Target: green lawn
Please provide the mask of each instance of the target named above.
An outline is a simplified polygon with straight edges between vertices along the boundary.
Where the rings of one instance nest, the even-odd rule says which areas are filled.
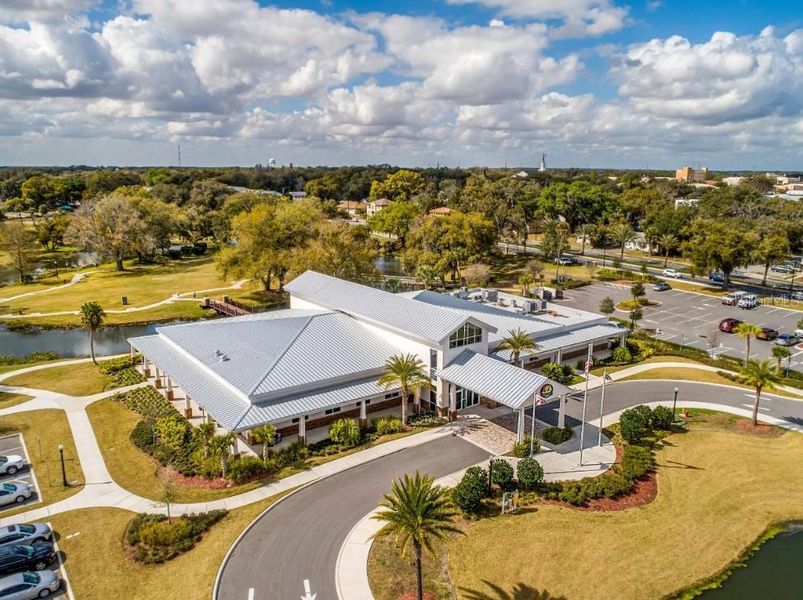
[[[0,392],[0,409],[8,408],[22,403],[33,398],[31,396],[20,394],[4,392]]]
[[[736,418],[699,414],[686,432],[671,435],[657,454],[659,495],[653,502],[637,508],[616,512],[583,511],[546,503],[510,516],[485,519],[465,525],[466,536],[455,537],[449,544],[448,568],[460,598],[486,598],[492,600],[519,598],[549,598],[640,600],[665,598],[721,572],[772,525],[782,521],[803,519],[803,478],[789,475],[803,472],[803,435],[788,432],[779,436],[742,433]],[[377,596],[378,600],[397,599],[397,595]]]
[[[48,409],[3,416],[0,420],[0,437],[18,432],[23,435],[42,495],[44,504],[50,504],[63,499],[79,491],[83,482],[83,476],[69,425],[65,414],[62,410]],[[58,445],[63,443],[67,477],[68,481],[76,483],[71,487],[63,488]],[[27,510],[27,506],[14,511],[3,512],[3,516]]]
[[[108,377],[95,365],[91,362],[85,362],[76,364],[58,366],[32,371],[9,377],[2,382],[6,385],[43,389],[75,396],[83,396],[98,393],[108,389],[111,383]]]
[[[211,596],[216,574],[230,546],[247,525],[271,504],[282,496],[277,496],[233,511],[211,529],[192,550],[164,564],[143,566],[124,555],[122,540],[128,522],[134,517],[134,513],[119,509],[88,509],[60,514],[49,519],[60,536],[59,547],[66,557],[66,566],[75,597],[84,600],[106,600],[112,598],[134,598],[141,600],[162,600],[166,598],[180,598],[184,600],[208,600]],[[81,534],[67,539],[70,534]]]
[[[178,300],[174,302],[143,310],[121,313],[107,313],[105,321],[107,326],[124,325],[135,325],[178,320],[194,320],[214,316],[214,311],[201,309],[199,301]],[[78,316],[73,314],[55,315],[37,317],[31,316],[7,318],[4,322],[25,327],[60,328],[72,328],[80,326]]]
[[[210,257],[198,260],[172,261],[162,265],[128,265],[125,272],[116,272],[111,264],[83,271],[88,273],[84,280],[75,285],[53,292],[47,292],[0,303],[0,313],[28,314],[34,312],[50,312],[70,310],[78,310],[83,303],[90,300],[99,302],[106,310],[126,308],[121,304],[121,296],[127,296],[128,306],[141,307],[166,299],[176,293],[183,293],[230,286],[231,282],[223,279],[217,271],[214,260]],[[11,286],[3,289],[0,298],[44,288],[41,284],[20,286]],[[70,322],[77,323],[77,317]]]

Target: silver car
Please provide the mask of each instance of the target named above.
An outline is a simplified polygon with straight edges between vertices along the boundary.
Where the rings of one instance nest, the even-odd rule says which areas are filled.
[[[4,483],[0,484],[0,506],[2,506],[16,503],[19,504],[32,497],[32,491],[27,484],[20,482],[15,482],[13,483]]]
[[[14,475],[26,466],[25,459],[19,455],[8,455],[6,456],[0,456],[0,475]]]
[[[46,598],[58,590],[61,585],[60,578],[51,570],[41,570],[18,573],[4,577],[0,579],[0,597],[4,600],[28,600],[40,598]]]
[[[0,546],[12,543],[32,544],[36,540],[50,541],[52,536],[52,531],[49,525],[39,522],[33,523],[22,523],[0,527]]]

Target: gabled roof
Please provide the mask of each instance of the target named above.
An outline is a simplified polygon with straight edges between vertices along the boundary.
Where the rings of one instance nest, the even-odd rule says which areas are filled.
[[[308,271],[285,285],[285,289],[294,296],[331,310],[341,311],[359,319],[398,333],[403,336],[416,339],[435,346],[466,322],[471,322],[491,332],[497,331],[493,325],[457,311],[421,302],[396,294],[332,277],[312,271]]]

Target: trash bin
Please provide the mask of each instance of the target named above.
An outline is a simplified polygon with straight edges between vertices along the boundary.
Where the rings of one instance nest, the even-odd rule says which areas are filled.
[[[121,299],[121,304],[125,306],[128,305],[127,296],[122,296]]]

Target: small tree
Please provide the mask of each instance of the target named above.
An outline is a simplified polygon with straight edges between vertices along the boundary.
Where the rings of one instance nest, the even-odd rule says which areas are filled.
[[[780,377],[778,373],[772,365],[769,359],[761,360],[748,360],[741,369],[737,378],[739,382],[754,388],[755,392],[755,396],[752,414],[752,425],[756,426],[762,390],[767,389],[774,389],[775,385],[780,381]]]
[[[636,323],[643,318],[643,312],[641,308],[635,305],[630,312],[629,316],[630,318],[630,323],[631,329],[635,329]]]
[[[745,340],[745,348],[744,363],[746,364],[749,359],[751,338],[752,338],[763,330],[759,326],[748,322],[743,322],[736,327],[735,332],[737,335]]]
[[[782,346],[774,345],[772,349],[772,353],[777,362],[777,369],[780,374],[782,360],[789,359],[792,353],[787,347]]]
[[[636,283],[631,286],[631,294],[634,301],[634,306],[638,305],[642,301],[640,300],[646,296],[646,291],[644,285],[641,283]]]
[[[491,478],[492,482],[503,490],[509,489],[514,479],[514,472],[513,468],[509,462],[502,458],[495,458],[490,461],[491,473]]]
[[[633,408],[624,410],[620,416],[620,431],[623,439],[628,442],[638,442],[650,429],[650,418],[644,411],[638,410],[638,406]]]
[[[658,241],[659,245],[663,248],[664,252],[664,263],[663,265],[665,269],[668,263],[668,259],[671,251],[678,247],[679,241],[677,237],[673,234],[669,233],[665,233],[659,237]]]
[[[601,300],[599,306],[599,312],[606,315],[609,315],[615,312],[615,306],[614,302],[611,298],[607,296]]]
[[[431,385],[430,377],[423,362],[413,353],[392,355],[385,363],[385,369],[378,381],[379,385],[388,388],[396,386],[400,388],[402,401],[401,406],[402,427],[407,427],[407,405],[411,390],[420,389],[428,389]]]
[[[223,478],[226,478],[228,473],[228,465],[231,454],[231,447],[234,442],[234,436],[231,432],[227,434],[213,437],[209,444],[210,454],[219,458],[221,466],[221,474]]]
[[[524,273],[519,277],[518,282],[522,287],[522,295],[526,297],[530,297],[530,287],[534,284],[535,280],[532,274],[528,273]]]
[[[455,503],[463,512],[476,514],[482,508],[482,499],[486,496],[488,489],[488,472],[484,469],[477,466],[467,468],[463,477],[456,487],[452,490],[452,497]]]
[[[506,350],[510,351],[511,361],[514,365],[519,366],[520,357],[523,352],[533,352],[538,349],[538,344],[525,332],[521,328],[509,332],[509,335],[502,340],[497,347],[497,350]]]
[[[353,419],[338,419],[331,424],[329,430],[329,437],[334,441],[345,446],[350,447],[357,445],[359,443],[361,436],[358,423]]]
[[[268,455],[270,448],[273,444],[276,437],[276,427],[269,423],[266,423],[256,428],[251,430],[251,434],[255,441],[262,444],[262,460],[267,462]]]
[[[529,458],[523,458],[518,461],[517,468],[517,478],[520,485],[527,490],[531,490],[540,484],[544,478],[544,471],[542,466],[535,459]]]
[[[171,522],[171,505],[176,502],[177,494],[176,487],[172,475],[165,470],[161,470],[158,477],[162,485],[162,502],[166,508],[168,524]]]
[[[92,360],[95,365],[98,364],[95,356],[94,345],[94,340],[95,332],[103,325],[105,317],[105,311],[97,302],[91,301],[83,304],[80,309],[80,316],[82,325],[89,331],[90,337],[90,351]]]

